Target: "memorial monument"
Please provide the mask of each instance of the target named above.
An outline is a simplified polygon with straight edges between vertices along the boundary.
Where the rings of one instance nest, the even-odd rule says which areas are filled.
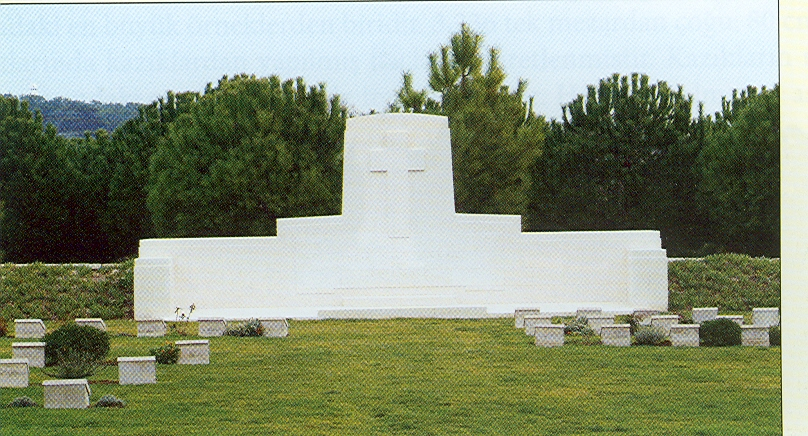
[[[512,316],[516,307],[541,307],[543,312],[573,312],[579,307],[601,307],[604,311],[629,312],[635,309],[668,309],[667,258],[657,231],[567,232],[539,233],[521,232],[521,216],[461,214],[455,212],[449,125],[446,117],[417,114],[381,114],[348,119],[345,133],[342,215],[278,219],[276,237],[142,239],[135,267],[135,319],[173,319],[176,309],[196,305],[195,315],[242,319],[253,317],[321,318],[340,317],[365,318],[390,317],[467,317]]]

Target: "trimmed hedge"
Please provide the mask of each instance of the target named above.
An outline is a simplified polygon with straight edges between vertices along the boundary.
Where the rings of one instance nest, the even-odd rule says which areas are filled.
[[[728,346],[741,345],[742,340],[741,336],[742,332],[741,326],[729,319],[714,319],[716,320],[706,321],[701,324],[699,331],[700,341],[700,345],[705,346]]]

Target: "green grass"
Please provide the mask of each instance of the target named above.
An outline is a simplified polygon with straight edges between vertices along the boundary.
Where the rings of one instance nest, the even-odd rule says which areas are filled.
[[[638,435],[657,434],[696,435],[773,435],[781,433],[781,372],[779,347],[761,349],[749,347],[707,348],[644,347],[617,348],[587,345],[568,345],[554,349],[536,348],[522,330],[514,329],[512,318],[476,320],[291,321],[288,338],[211,338],[211,365],[200,366],[158,365],[156,385],[130,386],[92,383],[92,403],[109,393],[127,402],[125,409],[49,410],[41,407],[25,409],[0,409],[1,435],[120,434],[146,435],[271,434],[440,434]],[[139,338],[114,336],[110,357],[144,355],[148,350],[174,338]],[[0,403],[6,404],[16,397],[26,395],[42,405],[42,371],[32,368],[30,388],[0,390]],[[108,321],[110,332],[133,334],[136,326],[132,321]],[[90,380],[117,380],[117,368],[105,367]],[[0,338],[0,358],[10,358],[12,338]]]

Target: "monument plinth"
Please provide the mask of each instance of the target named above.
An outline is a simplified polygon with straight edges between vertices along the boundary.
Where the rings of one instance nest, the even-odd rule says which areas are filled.
[[[572,311],[581,306],[594,306],[613,311],[630,313],[633,309],[667,309],[667,259],[657,231],[522,233],[520,216],[455,214],[450,135],[447,117],[418,114],[383,114],[348,119],[345,134],[342,215],[278,219],[276,237],[165,239],[142,240],[135,266],[135,319],[173,319],[175,308],[196,304],[196,315],[238,319],[268,317],[301,318],[332,317],[477,317],[513,314],[515,307],[541,307],[543,312]]]

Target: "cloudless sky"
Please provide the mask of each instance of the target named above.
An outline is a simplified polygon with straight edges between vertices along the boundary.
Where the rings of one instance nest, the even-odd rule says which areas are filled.
[[[86,101],[149,103],[169,91],[202,91],[207,83],[240,73],[287,78],[302,76],[310,85],[325,81],[329,94],[339,94],[353,112],[384,111],[400,87],[402,71],[412,71],[416,88],[427,88],[428,54],[438,50],[466,22],[484,37],[485,50],[492,45],[501,50],[500,62],[508,76],[506,83],[514,87],[520,77],[528,81],[527,96],[535,96],[534,110],[552,119],[561,117],[561,105],[586,92],[586,86],[613,74],[646,73],[653,82],[663,80],[675,88],[678,84],[710,113],[720,110],[721,97],[750,85],[771,87],[778,82],[778,6],[776,1],[597,1],[421,2],[179,4],[0,5],[0,94],[28,95],[33,84],[46,99],[59,96]]]

